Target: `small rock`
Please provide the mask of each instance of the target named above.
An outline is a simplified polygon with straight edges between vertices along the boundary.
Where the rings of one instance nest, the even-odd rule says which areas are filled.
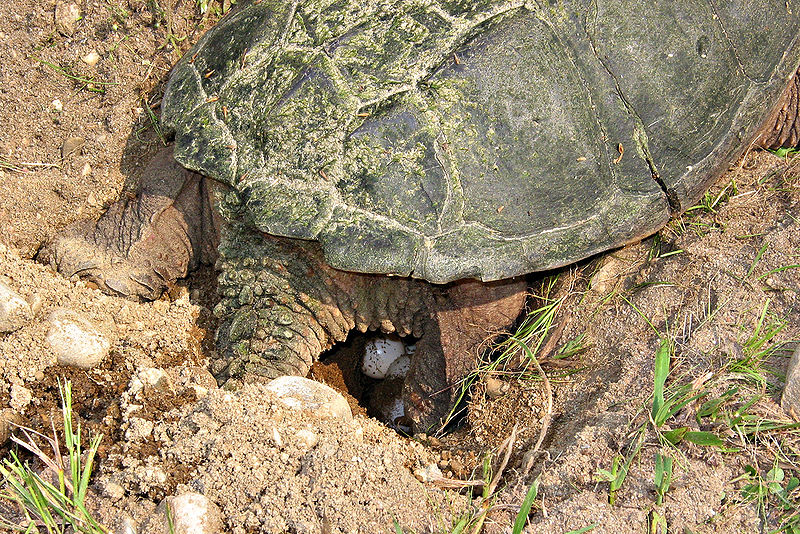
[[[92,170],[91,166],[87,161],[83,166],[81,170],[81,177],[85,177],[91,174]],[[92,205],[92,203],[89,204]]]
[[[100,59],[100,55],[94,50],[93,50],[81,58],[84,63],[90,66],[94,66],[98,63]]]
[[[414,472],[415,477],[422,482],[430,482],[434,480],[439,479],[443,477],[442,473],[438,466],[434,462],[426,466],[415,469]]]
[[[297,442],[302,448],[306,449],[310,449],[314,447],[318,442],[318,438],[317,434],[310,430],[306,429],[301,429],[295,435]]]
[[[124,516],[117,519],[117,523],[113,531],[116,534],[137,534],[136,523],[130,516]]]
[[[54,17],[55,27],[58,32],[66,36],[70,36],[75,33],[77,21],[81,18],[80,10],[77,4],[70,2],[58,1],[55,6]]]
[[[510,389],[510,385],[506,382],[502,380],[489,376],[485,380],[485,384],[486,394],[491,398],[497,398],[503,395]]]
[[[151,436],[154,428],[153,422],[139,417],[133,417],[129,420],[127,429],[125,431],[125,437],[126,441],[131,442],[141,441]]]
[[[83,148],[85,142],[84,138],[80,137],[69,137],[63,142],[62,147],[62,159],[66,158],[79,151]]]
[[[18,412],[23,413],[25,409],[32,401],[32,391],[18,384],[13,384],[10,389],[10,396],[11,398],[9,404],[11,408]]]
[[[34,315],[39,312],[43,303],[43,299],[41,295],[37,294],[31,296],[28,300],[31,310]]]
[[[58,99],[55,99],[51,102],[51,106],[52,110],[59,113],[63,111],[63,106],[62,102]]]
[[[151,388],[154,390],[164,392],[168,392],[172,390],[172,384],[169,375],[164,369],[146,367],[138,370],[137,375],[139,379],[145,388]]]
[[[117,501],[123,498],[125,494],[124,488],[119,484],[111,480],[106,479],[101,481],[100,486],[101,487],[103,496],[107,497],[113,501]]]
[[[104,359],[110,350],[110,342],[87,320],[68,309],[58,308],[51,313],[49,320],[50,326],[47,333],[46,340],[55,355],[59,365],[71,366],[86,369],[94,367]]]
[[[170,304],[168,301],[162,300],[157,300],[153,302],[153,310],[157,313],[162,315],[166,314],[169,310]]]
[[[0,280],[0,333],[7,333],[15,331],[19,329],[26,324],[34,317],[30,305],[23,298]]]
[[[215,504],[203,495],[198,493],[186,493],[181,495],[165,498],[148,520],[142,534],[165,534],[169,533],[180,534],[215,534],[223,532],[223,523],[221,511]],[[171,530],[167,516],[167,506],[169,510],[172,526]]]
[[[794,419],[800,422],[800,344],[795,349],[788,365],[786,373],[786,381],[781,400],[781,405],[784,411]]]
[[[266,388],[276,394],[282,403],[291,408],[308,410],[322,417],[333,417],[348,420],[352,420],[352,412],[345,398],[339,393],[328,386],[312,380],[296,376],[282,376],[271,381]]]
[[[278,430],[276,430],[278,429],[273,427],[272,431],[273,437],[272,435],[273,441],[276,447],[281,448],[283,447],[283,441]]]

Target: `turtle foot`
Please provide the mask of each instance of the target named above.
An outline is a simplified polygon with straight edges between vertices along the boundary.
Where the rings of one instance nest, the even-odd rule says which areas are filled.
[[[319,301],[322,279],[313,276],[299,277],[295,271],[314,272],[325,268],[320,264],[316,266],[301,251],[303,244],[263,235],[239,225],[231,225],[224,236],[217,267],[220,271],[218,288],[221,298],[213,313],[221,319],[217,332],[216,344],[221,357],[212,364],[212,370],[221,384],[273,378],[285,375],[305,376],[320,353],[330,347],[333,341],[312,310],[320,310],[324,305]]]
[[[181,167],[172,157],[171,150],[165,150],[153,159],[143,173],[140,193],[133,197],[125,196],[112,206],[97,222],[80,221],[49,242],[40,250],[37,258],[44,263],[50,264],[67,277],[75,276],[95,284],[106,293],[147,300],[157,299],[178,278],[183,277],[200,263],[212,260],[218,239],[204,178]]]

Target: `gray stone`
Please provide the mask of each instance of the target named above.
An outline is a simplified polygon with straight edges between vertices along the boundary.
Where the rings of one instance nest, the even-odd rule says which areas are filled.
[[[84,138],[80,137],[70,137],[65,139],[62,145],[62,158],[66,158],[74,154],[79,152],[83,147],[85,143]]]
[[[276,394],[284,405],[294,409],[303,410],[308,410],[321,417],[330,417],[348,420],[352,419],[352,412],[345,398],[339,393],[328,386],[312,380],[296,376],[283,376],[273,380],[268,384],[266,389]]]
[[[87,320],[71,310],[59,308],[51,313],[49,320],[50,325],[46,338],[47,343],[54,353],[59,365],[71,366],[86,369],[97,366],[108,355],[110,348],[110,342]]]
[[[32,319],[33,315],[30,305],[23,298],[0,280],[0,333],[9,333],[17,330],[23,326]]]
[[[177,496],[167,497],[145,523],[141,534],[215,534],[223,532],[223,521],[221,512],[215,504],[202,494],[189,492]],[[170,529],[167,517],[167,506],[171,517],[172,529]]]

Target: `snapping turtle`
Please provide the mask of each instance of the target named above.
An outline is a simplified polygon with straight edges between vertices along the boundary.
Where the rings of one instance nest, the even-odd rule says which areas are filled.
[[[46,246],[41,255],[65,274],[90,278],[108,292],[151,299],[200,262],[217,261],[221,300],[214,312],[222,319],[217,339],[222,357],[214,369],[221,380],[306,373],[319,354],[357,329],[378,329],[421,338],[404,388],[405,409],[419,429],[438,422],[453,403],[452,385],[474,366],[475,351],[487,332],[511,324],[523,306],[526,273],[558,267],[651,234],[691,204],[747,147],[795,144],[799,141],[797,70],[800,59],[800,1],[768,0],[741,1],[545,0],[253,0],[230,12],[175,65],[162,100],[162,121],[175,143],[145,168],[139,195],[118,201],[98,222],[82,223]]]

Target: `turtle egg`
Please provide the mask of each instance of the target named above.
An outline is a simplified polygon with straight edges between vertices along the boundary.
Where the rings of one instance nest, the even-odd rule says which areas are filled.
[[[365,346],[365,352],[362,364],[362,372],[370,378],[381,379],[385,377],[389,368],[394,361],[404,354],[405,350],[404,344],[401,341],[387,338],[376,338],[368,341]]]
[[[386,371],[385,378],[405,378],[410,368],[411,360],[409,356],[405,354],[403,354],[393,361]]]

